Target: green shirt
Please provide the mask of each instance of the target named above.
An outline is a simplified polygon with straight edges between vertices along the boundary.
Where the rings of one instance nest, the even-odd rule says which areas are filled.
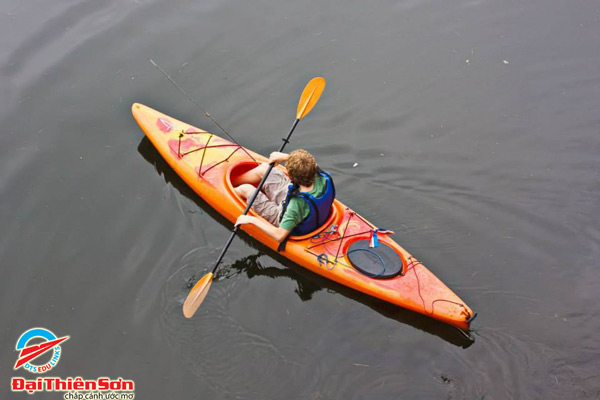
[[[281,228],[291,231],[309,215],[310,211],[310,207],[304,199],[296,197],[292,197],[280,223]],[[317,174],[315,178],[313,189],[308,192],[310,194],[315,197],[323,196],[326,188],[326,181],[324,177],[319,174]]]

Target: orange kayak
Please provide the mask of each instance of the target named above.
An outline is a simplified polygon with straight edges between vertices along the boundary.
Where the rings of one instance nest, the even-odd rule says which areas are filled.
[[[307,269],[343,285],[377,298],[450,324],[463,330],[467,330],[475,314],[465,303],[420,262],[392,239],[389,234],[374,234],[375,226],[339,201],[335,199],[329,220],[318,230],[308,235],[290,238],[285,248],[279,253]],[[269,159],[239,145],[180,121],[136,102],[132,107],[133,116],[141,128],[162,156],[175,171],[198,195],[232,223],[244,212],[246,202],[237,196],[231,183],[231,177],[242,173]],[[387,279],[369,276],[354,267],[349,254],[352,245],[372,238],[376,236],[379,244],[392,250],[400,263],[400,273]],[[271,249],[277,250],[279,244],[252,224],[240,226],[247,233]],[[249,214],[260,217],[251,210]],[[285,167],[278,166],[283,172]]]

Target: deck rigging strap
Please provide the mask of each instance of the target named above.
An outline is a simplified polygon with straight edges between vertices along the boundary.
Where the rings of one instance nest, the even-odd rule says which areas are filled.
[[[435,312],[434,310],[436,302],[444,302],[456,305],[462,308],[467,315],[467,320],[469,323],[475,318],[477,313],[472,314],[466,311],[465,305],[458,302],[446,299],[438,298],[431,301],[431,312],[427,311],[424,298],[421,293],[421,286],[419,277],[416,270],[416,266],[420,265],[424,267],[422,263],[413,256],[409,256],[407,260],[407,270],[412,269],[416,279],[418,292],[422,302],[424,311],[427,315],[433,316]]]
[[[169,81],[185,96],[211,121],[220,129],[222,133],[226,135],[229,139],[237,145],[241,147],[246,154],[256,163],[256,160],[244,147],[240,145],[216,120],[191,97],[180,85],[176,83],[167,72],[163,69],[150,57],[149,60]]]

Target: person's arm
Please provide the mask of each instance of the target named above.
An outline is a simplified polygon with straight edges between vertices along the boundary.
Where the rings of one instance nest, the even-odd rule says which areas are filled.
[[[247,215],[240,215],[237,220],[235,225],[252,224],[256,226],[272,238],[278,242],[282,241],[289,235],[290,231],[279,227],[274,226],[262,219]]]
[[[279,164],[288,160],[290,154],[278,152],[272,152],[269,158],[269,162],[275,162],[275,164]]]

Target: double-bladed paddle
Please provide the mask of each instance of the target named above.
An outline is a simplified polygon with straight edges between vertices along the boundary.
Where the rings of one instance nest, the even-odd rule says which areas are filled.
[[[219,267],[224,256],[234,238],[239,230],[239,226],[235,225],[230,236],[218,258],[212,271],[204,275],[194,286],[189,293],[183,305],[183,313],[186,318],[191,318],[203,302],[210,288],[216,272]],[[298,104],[296,119],[289,133],[280,148],[279,152],[283,151],[291,136],[300,120],[308,114],[317,103],[325,87],[325,80],[321,77],[314,77],[306,86],[303,91]],[[247,205],[242,215],[246,215],[253,204],[256,198],[268,176],[276,163],[271,163],[258,186],[249,200]]]

